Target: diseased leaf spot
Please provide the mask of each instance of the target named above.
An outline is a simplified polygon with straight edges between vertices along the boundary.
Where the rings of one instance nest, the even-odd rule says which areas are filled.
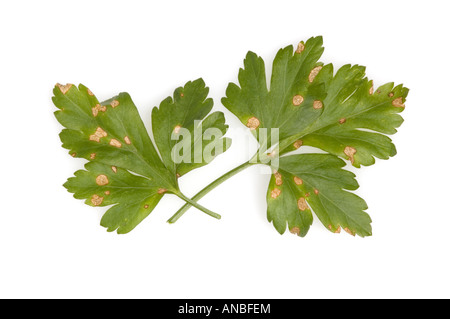
[[[319,190],[318,189],[314,189],[314,192],[317,196],[319,194]]]
[[[108,135],[102,128],[98,127],[93,135],[90,135],[89,140],[93,141],[100,142],[100,139],[107,136]]]
[[[296,176],[294,176],[294,183],[297,185],[301,185],[303,184],[303,180],[300,178]]]
[[[144,209],[148,209],[149,207],[150,206],[146,204],[145,206],[144,204]]]
[[[374,91],[374,88],[373,83],[369,90],[369,94],[372,95],[373,95]]]
[[[341,232],[341,228],[339,225],[336,230],[335,229],[334,233],[340,233]],[[332,224],[328,225],[329,230],[332,231],[332,225],[330,225]]]
[[[344,154],[347,155],[351,163],[354,164],[354,155],[356,154],[357,150],[354,148],[350,146],[346,146],[344,150]]]
[[[340,124],[344,124],[346,122],[346,118],[341,118],[339,121]]]
[[[303,96],[299,95],[295,95],[293,98],[292,102],[294,106],[299,106],[304,100]]]
[[[282,175],[278,172],[274,172],[275,182],[276,185],[278,186],[282,185],[283,181],[282,180]]]
[[[323,105],[322,101],[316,100],[313,102],[313,108],[316,109],[320,109],[324,106]]]
[[[309,82],[312,83],[322,68],[322,66],[316,66],[316,67],[312,69],[308,77]]]
[[[246,126],[252,130],[254,130],[258,128],[260,124],[260,122],[256,117],[252,117],[248,119]]]
[[[353,236],[355,236],[355,232],[351,230],[347,227],[343,229],[345,230],[343,231],[345,231],[349,234]]]
[[[308,191],[306,194],[305,192],[305,197],[309,197],[310,195],[310,193]]]
[[[95,206],[98,206],[102,204],[104,197],[101,197],[96,194],[94,194],[91,199],[91,203]]]
[[[168,191],[166,190],[168,189],[160,188],[159,188],[157,192],[159,194],[163,194]]]
[[[114,100],[109,104],[113,107],[111,108],[114,108],[118,106],[120,105],[118,104],[120,104],[118,100]]]
[[[293,145],[295,149],[297,149],[301,147],[303,143],[303,142],[302,140],[298,140],[296,141],[295,141]]]
[[[271,192],[271,196],[274,200],[275,199],[281,194],[281,190],[278,188],[274,188]]]
[[[69,84],[64,85],[57,83],[56,85],[64,95],[69,91],[72,86],[72,84],[67,83]]]
[[[105,186],[105,185],[109,184],[109,181],[107,176],[103,174],[96,176],[96,181],[97,185],[101,186]]]
[[[304,197],[300,197],[297,203],[298,204],[298,208],[302,211],[304,211],[308,209],[309,209],[309,208]]]
[[[123,147],[122,146],[122,143],[119,141],[115,139],[111,139],[109,144],[112,146],[119,148]]]
[[[71,154],[72,157],[76,157],[76,152],[75,152]]]
[[[88,87],[87,90],[88,95],[93,96],[95,95],[93,93]]]
[[[394,95],[393,91],[392,93],[391,91],[388,95],[389,97],[393,97]]]
[[[304,51],[305,47],[304,43],[302,42],[304,41],[300,42],[299,41],[297,48],[295,52],[298,54],[302,53]]]
[[[112,171],[115,173],[117,173],[117,167],[115,166],[111,166]]]
[[[125,136],[124,139],[125,143],[129,145],[131,144],[131,141],[128,136]]]
[[[90,155],[90,159],[94,160],[96,157],[96,153],[91,153]]]
[[[108,190],[109,191],[105,191],[105,195],[110,195],[110,191]]]
[[[180,97],[184,97],[184,93],[180,93]]]
[[[404,103],[403,102],[403,98],[401,97],[399,97],[397,98],[392,101],[392,105],[395,107],[405,107]]]
[[[96,117],[100,111],[103,112],[104,112],[108,109],[105,108],[107,107],[100,104],[96,104],[92,109],[93,116]]]
[[[298,227],[294,227],[290,229],[290,233],[291,233],[295,235],[299,235],[300,233],[300,228]]]
[[[180,125],[176,125],[178,126],[175,126],[173,130],[174,134],[178,134],[180,131],[181,130],[181,126]]]

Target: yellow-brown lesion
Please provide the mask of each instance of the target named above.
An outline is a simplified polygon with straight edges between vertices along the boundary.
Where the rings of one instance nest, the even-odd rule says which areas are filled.
[[[64,95],[69,91],[73,84],[67,83],[69,84],[63,85],[59,83],[56,84],[56,85]]]
[[[117,108],[115,107],[119,106],[120,102],[117,100],[113,100],[110,104],[112,108]]]
[[[316,66],[316,67],[312,69],[308,77],[308,81],[311,83],[313,82],[315,78],[321,70],[324,67],[320,66]]]
[[[94,117],[97,117],[98,113],[101,112],[106,112],[107,109],[106,106],[104,106],[100,104],[96,104],[93,108],[92,106],[92,113]]]
[[[280,197],[281,191],[279,188],[274,188],[271,192],[271,197],[274,199],[276,199],[279,195]]]
[[[122,146],[122,143],[116,139],[111,139],[109,144],[112,146],[119,148],[123,147]]]
[[[96,184],[100,186],[104,186],[108,184],[109,184],[109,180],[107,176],[103,174],[96,176]]]
[[[304,100],[303,96],[299,95],[295,95],[292,100],[292,104],[295,106],[299,106]]]
[[[96,194],[94,194],[91,198],[91,203],[95,206],[99,206],[103,203],[104,197],[102,197]]]
[[[246,126],[252,130],[256,130],[260,125],[260,121],[256,117],[252,117],[248,119]]]
[[[309,209],[309,207],[307,203],[306,204],[306,199],[304,197],[300,197],[298,200],[297,204],[299,209],[301,210],[299,211],[304,211],[308,209]]]
[[[344,154],[347,155],[351,163],[354,164],[355,158],[354,160],[354,156],[357,152],[358,151],[354,148],[350,146],[346,146],[344,150]]]
[[[109,135],[100,127],[98,127],[95,132],[94,134],[90,135],[89,140],[97,142],[100,142],[100,139],[104,137],[106,137]]]

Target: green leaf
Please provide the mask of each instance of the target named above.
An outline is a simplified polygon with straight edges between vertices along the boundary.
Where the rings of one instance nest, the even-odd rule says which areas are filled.
[[[398,114],[404,110],[404,102],[409,90],[401,85],[394,87],[394,83],[388,83],[374,90],[373,82],[364,77],[365,68],[361,66],[344,65],[333,77],[333,66],[329,64],[323,68],[317,77],[317,81],[323,81],[326,87],[327,95],[323,102],[323,113],[307,130],[305,135],[301,139],[304,145],[314,146],[341,157],[350,160],[355,167],[362,165],[371,165],[375,163],[375,158],[386,159],[396,154],[396,149],[390,138],[383,134],[394,134],[403,121],[402,117]]]
[[[158,109],[156,106],[152,111],[152,127],[156,143],[166,167],[178,176],[182,176],[193,169],[207,164],[215,157],[227,149],[231,144],[231,139],[222,137],[228,129],[222,112],[215,112],[206,117],[212,108],[213,102],[211,98],[206,99],[209,90],[201,78],[195,81],[186,83],[184,87],[177,88],[174,93],[174,98],[169,97],[162,101]],[[191,137],[184,146],[188,151],[184,158],[185,161],[178,163],[174,162],[172,153],[176,144],[180,142],[172,137],[177,137],[183,133]],[[210,149],[216,152],[208,152],[205,155],[205,151]],[[182,143],[184,138],[182,135],[180,138]],[[205,119],[200,122],[199,119]],[[179,144],[183,147],[183,143]]]
[[[322,66],[318,61],[323,52],[322,37],[316,37],[308,40],[305,44],[301,43],[298,48],[304,47],[302,51],[298,49],[294,52],[293,45],[279,50],[273,62],[270,90],[267,89],[264,61],[253,52],[249,52],[244,61],[244,68],[239,71],[239,86],[230,82],[226,91],[226,96],[222,100],[223,105],[238,117],[244,125],[248,126],[262,145],[267,139],[267,150],[272,144],[269,133],[266,139],[258,134],[261,128],[279,128],[279,141],[281,141],[300,133],[321,115],[321,111],[313,107],[314,101],[321,100],[325,97],[325,89],[323,84],[315,80],[315,76]]]
[[[101,221],[101,225],[112,231],[116,229],[118,233],[127,233],[135,227],[152,211],[164,194],[174,194],[181,198],[186,199],[179,189],[177,178],[187,172],[206,163],[182,163],[175,165],[167,153],[174,144],[158,121],[154,121],[153,133],[158,149],[154,145],[130,96],[126,92],[100,103],[92,92],[84,85],[75,86],[71,84],[63,85],[57,84],[54,89],[53,102],[59,110],[55,112],[56,119],[66,128],[59,134],[64,148],[69,149],[72,156],[87,159],[86,170],[77,171],[74,177],[69,179],[64,186],[79,199],[86,199],[87,204],[93,206],[113,206],[106,212]],[[152,113],[158,113],[158,118],[164,126],[172,120],[179,118],[179,114],[184,114],[182,124],[188,126],[195,120],[203,120],[212,109],[212,99],[206,99],[208,91],[202,79],[192,82],[188,82],[184,88],[178,88],[175,92],[175,101],[179,98],[180,92],[184,92],[184,98],[188,103],[174,103],[171,108],[170,97],[162,103],[160,112],[155,108]],[[215,141],[207,141],[205,148],[208,144],[228,141],[221,136],[227,131],[222,112],[214,112],[204,120],[207,128],[213,125],[218,125],[220,134]],[[198,205],[196,207],[215,217],[221,217]],[[203,141],[205,131],[201,131],[196,142]]]
[[[394,87],[394,83],[388,83],[375,90],[372,82],[365,77],[365,67],[345,65],[334,74],[332,64],[324,65],[318,61],[323,52],[322,37],[315,37],[299,44],[296,51],[290,46],[279,50],[273,62],[270,87],[267,88],[264,61],[253,52],[249,52],[244,61],[244,68],[240,69],[238,78],[239,84],[230,83],[221,102],[250,129],[259,142],[259,150],[254,158],[260,163],[275,166],[276,172],[271,178],[267,195],[268,209],[268,218],[279,232],[283,233],[287,225],[291,231],[302,236],[306,235],[313,220],[310,207],[326,227],[334,232],[342,228],[354,235],[367,236],[371,234],[370,217],[363,211],[368,208],[363,200],[347,190],[355,190],[358,186],[352,173],[343,170],[344,162],[335,156],[341,157],[357,167],[374,164],[376,158],[385,159],[396,154],[395,146],[386,134],[393,134],[403,121],[398,113],[403,111],[408,89],[400,85]],[[308,145],[324,150],[330,154],[288,155],[303,145]],[[305,182],[301,185],[295,184],[294,177]],[[280,156],[278,165],[272,161]],[[277,130],[279,134],[271,134]]]
[[[332,155],[326,154],[298,154],[280,158],[279,169],[272,174],[267,194],[268,218],[280,234],[284,233],[287,224],[291,232],[300,236],[305,236],[313,221],[311,208],[325,227],[333,232],[340,232],[341,228],[353,235],[357,234],[363,237],[371,234],[370,217],[363,211],[367,209],[365,201],[356,195],[345,190],[355,190],[359,186],[351,172],[341,169],[345,165],[344,161]]]

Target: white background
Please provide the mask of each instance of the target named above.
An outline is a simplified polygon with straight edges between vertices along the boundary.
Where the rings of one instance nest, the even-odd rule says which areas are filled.
[[[450,298],[449,141],[450,106],[448,97],[450,66],[448,1],[179,1],[2,1],[0,5],[0,137],[0,298]],[[173,196],[166,196],[148,218],[127,236],[107,232],[98,222],[106,209],[90,207],[75,199],[61,185],[83,164],[83,160],[71,158],[61,146],[58,135],[62,127],[53,117],[52,88],[56,82],[85,83],[102,101],[124,90],[131,94],[148,126],[151,108],[187,81],[203,77],[209,87],[216,109],[224,112],[231,127],[228,135],[234,139],[231,149],[208,166],[197,170],[181,179],[182,191],[191,196],[212,180],[248,159],[249,144],[237,119],[219,103],[228,82],[237,81],[237,72],[248,49],[258,53],[270,64],[277,50],[316,35],[324,35],[325,52],[321,60],[339,67],[347,63],[365,65],[376,86],[392,81],[405,84],[410,90],[403,116],[405,121],[393,139],[398,151],[398,156],[355,171],[361,187],[356,192],[368,202],[374,236],[367,238],[352,237],[344,232],[338,235],[328,232],[317,219],[305,239],[288,234],[280,236],[266,219],[265,197],[268,177],[255,166],[229,180],[199,202],[222,215],[218,222],[193,208],[173,226],[165,222],[184,202]]]

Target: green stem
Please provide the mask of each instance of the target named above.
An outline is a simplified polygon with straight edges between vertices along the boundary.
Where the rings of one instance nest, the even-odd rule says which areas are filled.
[[[235,175],[245,169],[257,163],[255,163],[248,161],[226,173],[214,181],[204,188],[191,199],[187,200],[183,198],[187,203],[176,212],[168,221],[168,223],[174,223],[192,206],[197,207],[198,203],[195,203],[203,197],[213,189],[218,186],[231,177]]]
[[[190,199],[183,194],[181,193],[175,193],[178,197],[185,201],[187,203],[184,205],[189,205],[189,207],[193,206],[200,210],[201,211],[217,219],[220,219],[221,217],[222,216],[218,214],[213,212],[199,204],[193,200]]]

